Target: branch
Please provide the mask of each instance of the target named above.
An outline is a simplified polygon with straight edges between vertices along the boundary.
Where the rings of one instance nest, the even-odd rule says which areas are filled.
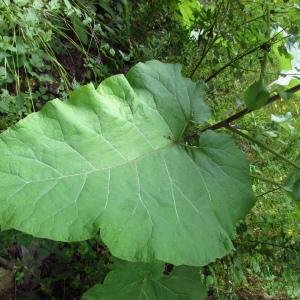
[[[205,82],[207,82],[209,81],[218,75],[228,67],[230,66],[237,61],[252,53],[269,45],[269,43],[277,37],[283,30],[282,30],[276,34],[272,37],[264,42],[238,55],[234,58],[228,62],[216,71],[210,75],[206,80],[205,78]],[[279,41],[275,41],[274,44],[278,42]],[[283,37],[286,38],[288,37]]]
[[[257,198],[267,195],[267,194],[272,193],[276,191],[280,190],[280,187],[277,187],[273,189],[260,194],[255,197]]]
[[[214,44],[218,39],[220,36],[217,35],[212,41],[208,47],[209,41],[206,42],[204,47],[203,52],[198,62],[192,71],[189,77],[192,79],[197,70],[200,66],[206,56],[211,49]]]
[[[253,111],[255,111],[251,109],[246,108],[242,110],[225,119],[213,125],[201,129],[197,132],[199,133],[203,132],[207,130],[214,130],[227,127],[232,122],[239,119],[240,118]],[[268,105],[280,99],[281,98],[279,94],[276,94],[269,98],[265,105]],[[300,84],[297,85],[285,91],[287,93],[294,93],[298,91],[300,91]]]
[[[209,46],[210,36],[208,36],[208,38],[205,43],[203,51],[198,63],[196,65],[192,71],[189,77],[192,78],[197,70],[208,53],[212,47],[213,45],[219,37],[218,38],[218,34],[213,40]],[[214,16],[214,20],[212,24],[207,31],[202,34],[211,33],[213,34],[214,27],[216,26],[217,20],[218,17],[220,12],[223,5],[223,0],[216,11],[216,12]]]
[[[274,150],[258,140],[257,140],[249,135],[248,135],[241,131],[234,128],[228,124],[226,127],[226,128],[234,133],[239,135],[244,138],[256,144],[274,155],[278,157],[286,162],[290,164],[297,169],[300,170],[300,166],[296,163],[287,158],[278,152]],[[281,185],[275,182],[269,180],[269,182],[270,182],[279,186],[283,188]],[[263,178],[255,176],[257,178],[263,180]]]
[[[266,178],[262,176],[251,174],[250,173],[250,177],[251,177],[255,179],[260,180],[264,182],[269,183],[278,187],[281,187],[281,184],[278,182],[272,179]]]
[[[264,81],[265,78],[265,74],[267,65],[268,55],[269,49],[265,49],[263,57],[261,61],[261,67],[260,80],[263,81]],[[270,12],[269,5],[267,4],[265,5],[266,15],[266,21],[267,29],[266,36],[269,40],[270,37]]]

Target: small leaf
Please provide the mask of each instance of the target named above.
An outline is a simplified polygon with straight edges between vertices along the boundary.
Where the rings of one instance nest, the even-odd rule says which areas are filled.
[[[70,16],[70,19],[71,21],[75,32],[78,37],[79,40],[85,45],[87,45],[89,40],[89,36],[88,35],[87,30],[83,23],[81,20],[80,20],[81,19],[74,14]]]
[[[266,104],[270,95],[270,94],[266,88],[263,84],[261,80],[254,82],[246,91],[244,96],[245,102],[248,108],[254,110],[259,108]]]
[[[161,300],[169,299],[176,300],[200,300],[206,298],[207,292],[201,281],[200,273],[198,269],[184,266],[176,267],[169,276],[163,274],[164,268],[164,264],[160,262],[153,262],[150,264],[137,263],[117,262],[107,276],[103,284],[99,284],[93,287],[83,295],[82,300],[148,300],[152,299]]]

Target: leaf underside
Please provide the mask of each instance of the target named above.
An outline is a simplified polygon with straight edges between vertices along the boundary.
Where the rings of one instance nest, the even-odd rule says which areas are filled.
[[[118,262],[109,273],[106,277],[104,284],[99,284],[93,287],[85,293],[81,299],[86,300],[147,300],[152,299],[163,300],[167,299],[180,300],[198,300],[205,299],[207,294],[205,287],[201,284],[201,280],[199,270],[189,267],[181,266],[175,268],[169,276],[163,275],[164,264],[159,262],[148,264],[130,263]]]
[[[201,135],[198,148],[179,143],[189,121],[202,122],[208,119],[209,111],[203,100],[203,86],[181,76],[181,65],[164,64],[157,61],[151,61],[144,64],[140,63],[133,67],[126,76],[117,75],[104,80],[96,90],[92,84],[82,87],[71,94],[67,103],[56,100],[50,101],[40,112],[31,114],[15,126],[0,135],[0,225],[3,230],[13,228],[40,237],[64,241],[77,241],[89,239],[100,229],[101,237],[114,256],[131,261],[151,261],[155,259],[170,262],[176,265],[204,265],[228,253],[232,248],[231,238],[237,221],[246,215],[254,201],[250,183],[246,158],[236,147],[230,137],[212,132],[206,132]]]

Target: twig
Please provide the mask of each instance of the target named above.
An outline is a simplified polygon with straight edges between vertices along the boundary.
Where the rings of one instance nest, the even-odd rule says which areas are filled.
[[[283,30],[282,30],[276,34],[272,37],[266,41],[258,45],[253,48],[249,49],[246,51],[240,54],[239,54],[234,58],[225,64],[220,68],[209,76],[209,77],[205,79],[205,82],[207,82],[211,80],[221,73],[222,72],[228,67],[230,66],[237,61],[252,53],[269,45],[269,43],[277,37]],[[275,41],[274,43],[278,42],[279,41]],[[286,38],[288,37],[283,37]]]
[[[212,41],[209,46],[209,43],[210,37],[206,40],[202,54],[198,62],[192,71],[190,75],[190,78],[192,78],[206,56],[208,52],[209,52],[213,45],[219,37],[218,34]],[[214,16],[214,21],[210,27],[207,31],[208,32],[213,32],[213,30],[217,22],[217,19],[223,5],[223,0],[222,2],[216,11],[215,15]]]
[[[256,198],[258,198],[266,195],[270,193],[272,193],[281,189],[282,188],[279,187],[275,188],[271,190],[267,191],[256,196]]]
[[[250,173],[250,177],[255,178],[255,179],[263,181],[279,187],[281,187],[281,184],[278,182],[272,179],[266,178],[262,176],[251,174]]]
[[[296,247],[283,245],[275,244],[269,242],[265,242],[257,240],[256,241],[254,240],[247,240],[247,242],[259,244],[273,246],[273,247],[277,247],[285,249],[287,249],[300,250],[300,248]]]
[[[228,124],[225,128],[226,128],[234,133],[239,135],[244,138],[256,144],[274,155],[280,158],[291,165],[299,170],[300,170],[300,166],[296,163],[287,158],[278,152],[274,150],[258,140],[257,140],[249,135],[248,135],[241,131],[234,128]]]
[[[261,67],[260,80],[263,81],[264,81],[265,77],[265,74],[267,65],[268,55],[269,49],[263,49],[265,50],[264,53],[261,63]],[[267,4],[265,5],[266,15],[266,23],[267,27],[266,38],[270,38],[271,31],[270,30],[270,12],[269,5]]]

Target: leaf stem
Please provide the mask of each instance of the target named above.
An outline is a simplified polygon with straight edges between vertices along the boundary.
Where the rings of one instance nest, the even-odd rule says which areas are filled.
[[[279,190],[279,188],[284,190],[288,192],[291,192],[291,190],[287,188],[278,182],[268,178],[266,178],[262,176],[250,174],[251,177],[256,179],[262,181],[269,183],[278,187]],[[267,193],[263,193],[265,194],[259,195],[260,196],[264,195]],[[272,192],[274,191],[273,189]]]
[[[230,123],[234,121],[239,119],[247,114],[251,113],[253,110],[246,108],[242,110],[219,122],[207,127],[201,129],[194,133],[195,134],[203,132],[207,130],[214,130],[227,127]],[[280,99],[282,97],[278,94],[276,94],[269,98],[265,105],[264,106],[268,105]],[[297,85],[287,90],[286,89],[285,93],[294,93],[298,91],[300,91],[300,84]]]
[[[265,182],[270,183],[277,186],[280,186],[280,183],[271,179],[267,178],[266,178],[262,176],[251,174],[250,175],[251,177]]]
[[[277,187],[273,189],[260,194],[255,197],[258,198],[266,195],[270,193],[272,193],[281,189],[281,187]]]
[[[287,158],[278,152],[274,150],[258,140],[249,135],[248,135],[241,131],[234,128],[228,124],[225,128],[229,129],[231,131],[236,134],[237,134],[246,139],[256,144],[274,155],[280,158],[286,162],[290,164],[294,167],[300,170],[300,166],[296,163]]]

